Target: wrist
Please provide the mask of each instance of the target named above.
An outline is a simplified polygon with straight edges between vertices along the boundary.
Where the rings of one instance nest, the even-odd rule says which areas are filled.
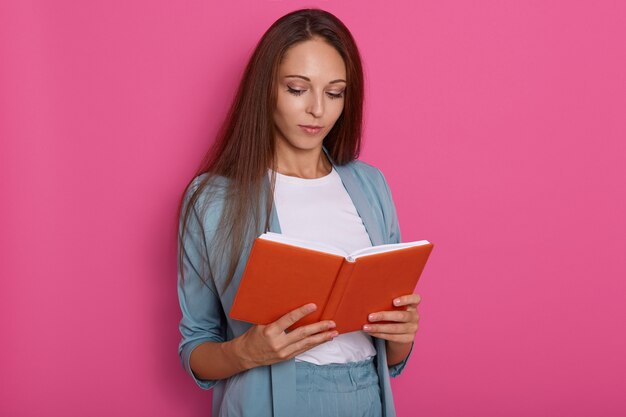
[[[221,346],[225,356],[232,365],[236,368],[238,372],[244,371],[254,367],[252,360],[249,357],[246,352],[245,347],[243,340],[243,335],[222,344]]]
[[[387,346],[388,347],[392,346],[392,348],[406,348],[407,346],[411,346],[414,342],[415,341],[406,342],[402,342],[386,340]]]
[[[413,347],[414,341],[408,342],[399,342],[386,340],[386,350],[387,354],[388,366],[393,366],[398,364],[405,360],[408,356]]]

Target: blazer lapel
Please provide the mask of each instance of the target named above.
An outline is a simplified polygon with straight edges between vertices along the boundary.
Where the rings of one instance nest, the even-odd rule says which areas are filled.
[[[356,177],[353,169],[350,163],[343,165],[336,165],[325,147],[322,148],[338,173],[344,186],[348,193],[358,213],[362,220],[371,242],[373,246],[380,245],[385,243],[381,229],[372,208],[372,204],[368,200],[363,188]]]

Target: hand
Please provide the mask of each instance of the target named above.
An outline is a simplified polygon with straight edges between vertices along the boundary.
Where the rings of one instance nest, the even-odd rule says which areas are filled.
[[[316,305],[311,303],[296,309],[286,314],[276,321],[267,325],[255,325],[238,338],[238,355],[243,362],[244,367],[248,369],[258,366],[267,365],[289,359],[320,344],[328,341],[337,336],[338,332],[334,331],[335,323],[329,320],[322,321],[298,327],[286,334],[285,330],[300,319],[316,310]]]
[[[402,310],[374,312],[368,316],[370,323],[375,323],[379,321],[390,321],[394,323],[367,324],[363,326],[363,330],[372,336],[384,339],[391,342],[404,343],[413,343],[418,328],[419,316],[417,312],[417,306],[422,298],[417,294],[411,294],[396,298],[393,303],[396,306],[407,306]]]

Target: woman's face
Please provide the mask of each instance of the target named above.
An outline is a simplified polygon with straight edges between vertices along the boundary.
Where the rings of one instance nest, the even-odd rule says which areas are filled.
[[[277,140],[280,144],[296,150],[309,150],[321,148],[323,139],[332,128],[344,109],[344,91],[346,87],[346,71],[343,59],[335,49],[324,41],[317,38],[294,45],[286,52],[280,65],[277,83],[277,102],[273,117],[277,132]],[[307,130],[303,126],[320,126],[320,128]]]

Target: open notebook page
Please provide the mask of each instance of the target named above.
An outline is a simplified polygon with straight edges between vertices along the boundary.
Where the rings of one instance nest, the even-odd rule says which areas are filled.
[[[334,246],[312,241],[290,237],[285,235],[272,232],[267,232],[259,236],[259,238],[304,248],[337,255],[345,258],[348,254],[341,249]]]
[[[285,235],[272,232],[267,232],[259,236],[259,238],[304,248],[333,254],[345,257],[349,260],[353,260],[359,257],[381,253],[399,249],[428,244],[430,241],[424,240],[411,242],[374,246],[361,249],[348,254],[341,249],[333,246],[313,241],[290,237]]]
[[[400,249],[429,244],[429,241],[425,240],[416,241],[403,243],[391,244],[387,244],[376,246],[366,248],[355,251],[348,255],[348,259],[351,260],[355,259],[359,257],[381,253],[387,252]]]

